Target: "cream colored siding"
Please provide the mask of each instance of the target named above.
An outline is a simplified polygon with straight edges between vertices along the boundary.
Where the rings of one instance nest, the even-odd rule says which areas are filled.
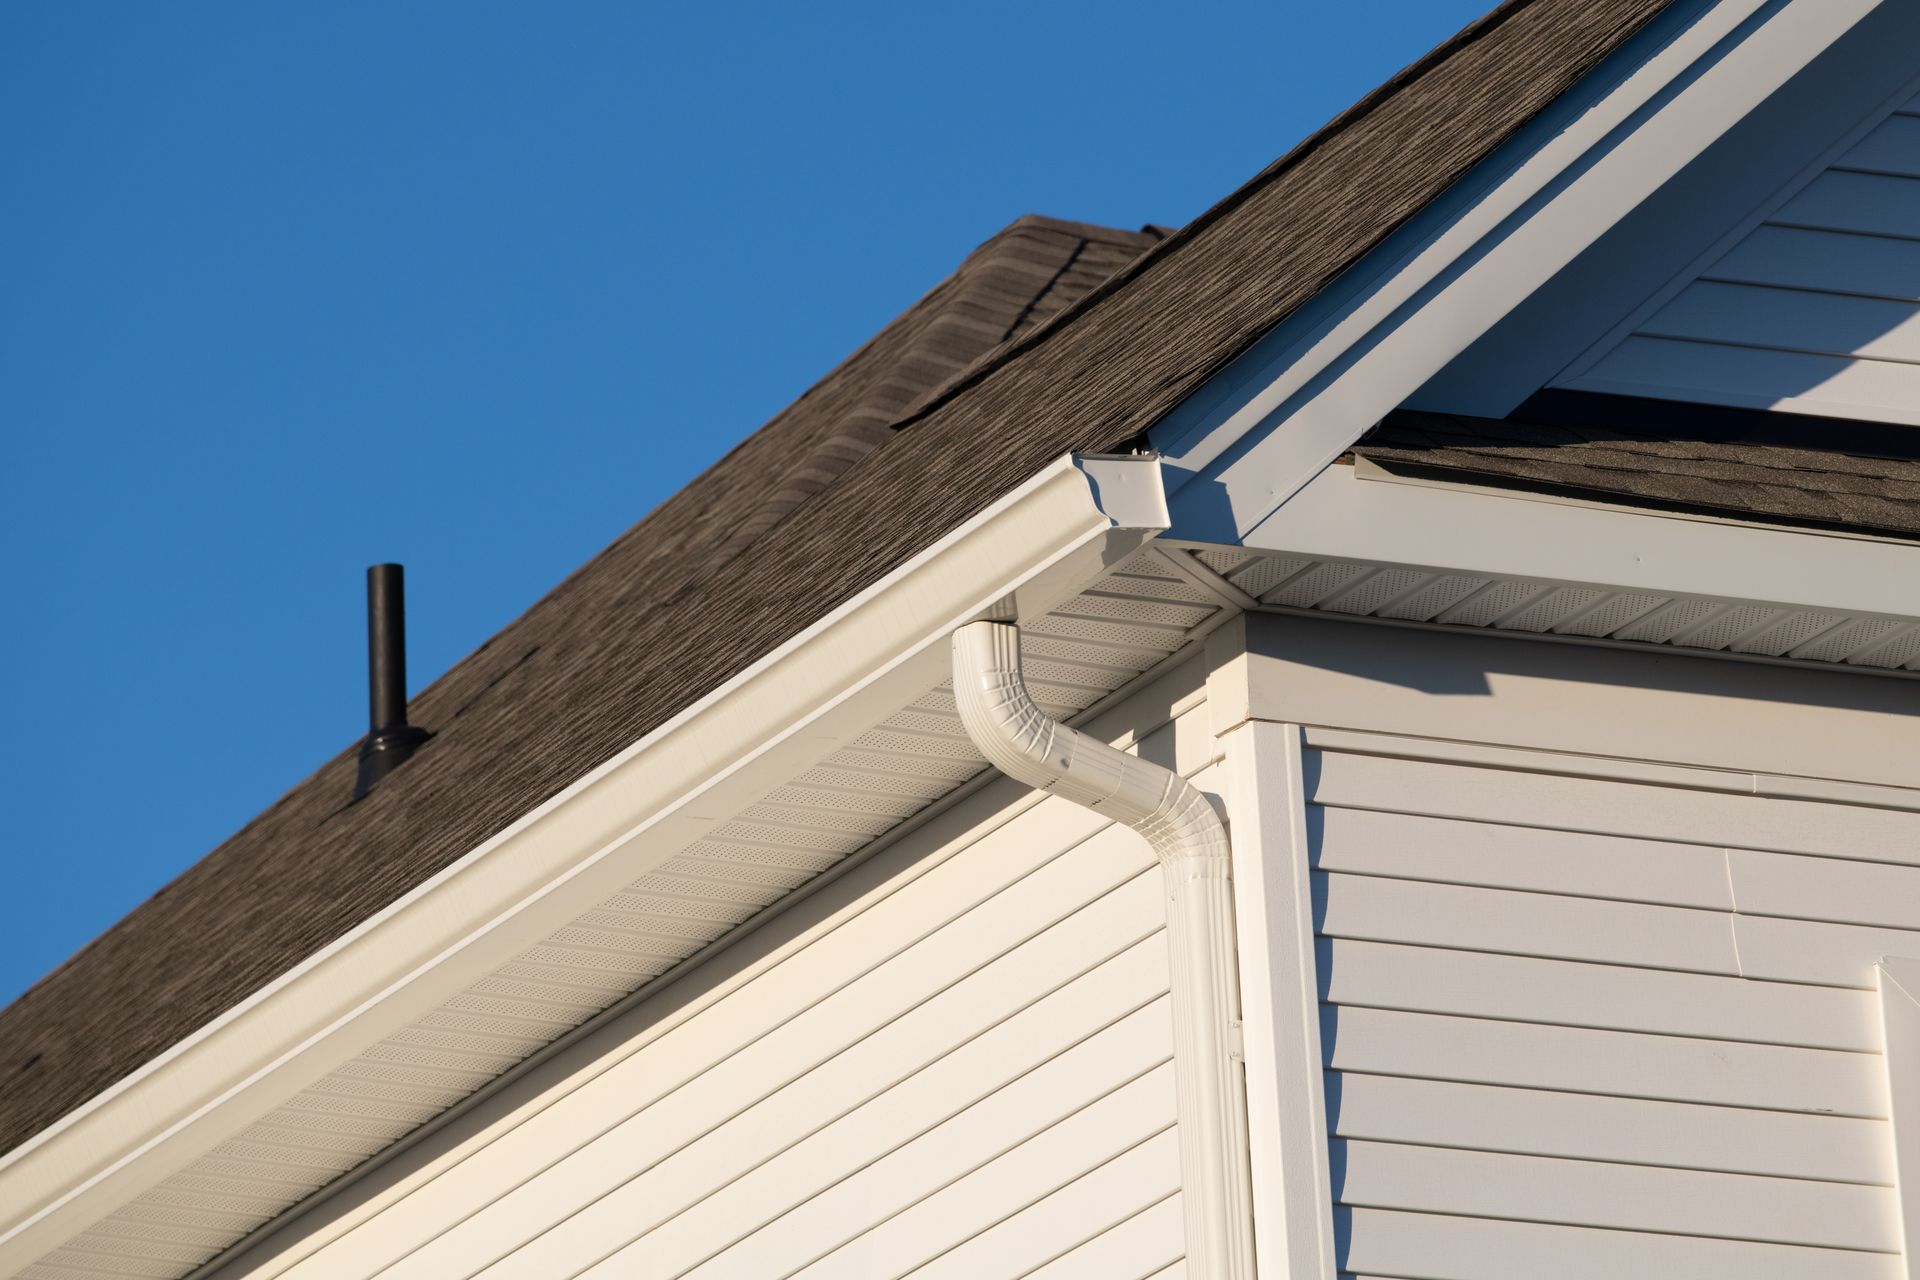
[[[1141,838],[1071,804],[1001,781],[962,802],[660,993],[514,1082],[493,1098],[228,1265],[222,1277],[490,1277],[1025,1277],[1097,1280],[1183,1274],[1178,1151],[1161,876]],[[1203,769],[1209,747],[1198,671],[1189,668],[1109,713],[1101,723],[1156,730],[1141,749],[1160,760]]]
[[[1660,1273],[1681,1275],[1683,1253],[1728,1241],[1725,1265],[1747,1275],[1902,1275],[1887,1092],[1872,963],[1891,940],[1920,949],[1920,932],[1889,934],[1885,927],[1920,921],[1920,813],[1561,776],[1569,761],[1541,758],[1532,772],[1320,750],[1307,756],[1334,1190],[1355,1270],[1434,1277],[1507,1275],[1551,1228],[1576,1255],[1594,1230],[1676,1237]],[[1407,1264],[1409,1248],[1436,1259],[1466,1239],[1481,1253],[1470,1265]],[[1505,1231],[1508,1222],[1537,1224],[1532,1236]]]
[[[1920,97],[1882,118],[1724,251],[1567,371],[1558,384],[1574,388],[1783,408],[1903,422],[1920,422]]]
[[[1249,709],[1258,718],[1297,717],[1308,746],[1300,756],[1335,1249],[1343,1273],[1430,1280],[1641,1275],[1906,1278],[1876,967],[1883,954],[1920,954],[1920,788],[1860,786],[1847,777],[1860,744],[1905,725],[1908,744],[1920,743],[1912,686],[1896,681],[1746,668],[1724,663],[1287,619],[1254,625]],[[1880,775],[1920,763],[1861,759]],[[1731,726],[1766,743],[1735,743]]]

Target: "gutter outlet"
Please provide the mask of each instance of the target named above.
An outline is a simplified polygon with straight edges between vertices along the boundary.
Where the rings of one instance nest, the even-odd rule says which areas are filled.
[[[1165,875],[1186,1245],[1190,1273],[1214,1280],[1252,1280],[1255,1274],[1245,1084],[1238,1052],[1239,1004],[1230,876],[1230,848],[1224,826],[1205,794],[1177,774],[1050,719],[1034,702],[1022,681],[1019,630],[1011,623],[984,621],[964,625],[953,633],[953,684],[958,711],[972,741],[991,764],[1020,782],[1072,801],[1139,831],[1155,852]]]

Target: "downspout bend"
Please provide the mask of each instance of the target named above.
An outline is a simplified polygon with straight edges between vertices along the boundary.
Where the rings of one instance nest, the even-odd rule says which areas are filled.
[[[1230,849],[1225,828],[1206,795],[1177,774],[1051,719],[1035,704],[1022,679],[1019,630],[1011,623],[985,621],[966,624],[953,634],[953,687],[959,714],[973,743],[991,764],[1019,782],[1063,797],[1133,828],[1149,841],[1165,877],[1186,1241],[1190,1271],[1213,1280],[1251,1280],[1255,1273],[1244,1080],[1238,1060],[1239,1001],[1230,881]]]

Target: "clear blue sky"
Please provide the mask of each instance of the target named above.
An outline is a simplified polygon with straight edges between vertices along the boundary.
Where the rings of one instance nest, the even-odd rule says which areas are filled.
[[[0,9],[0,496],[6,570],[4,876],[0,876],[0,1002],[11,998],[364,732],[363,566],[388,558],[408,565],[413,687],[421,688],[797,394],[1007,221],[1027,211],[1123,226],[1187,221],[1392,72],[1474,17],[1492,0],[1361,0],[1196,6],[1049,3],[704,5],[631,3],[133,3],[16,0]]]

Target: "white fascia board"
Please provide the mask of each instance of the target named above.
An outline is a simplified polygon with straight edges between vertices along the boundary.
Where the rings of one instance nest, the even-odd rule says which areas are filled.
[[[1873,616],[1920,619],[1920,546],[1551,501],[1522,495],[1365,479],[1352,467],[1332,466],[1316,477],[1246,538],[1246,547],[1318,558],[1353,560],[1494,578],[1516,578]]]
[[[758,662],[379,913],[0,1160],[0,1275],[22,1268],[287,1098],[524,950],[794,774],[807,768],[946,677],[950,632],[982,615],[1042,615],[1167,527],[1168,518],[1157,458],[1063,458]]]
[[[1176,535],[1188,540],[1238,543],[1339,454],[1884,1],[1880,0],[1719,0],[1675,7],[1508,143],[1460,184],[1156,427],[1152,438],[1168,459]]]

